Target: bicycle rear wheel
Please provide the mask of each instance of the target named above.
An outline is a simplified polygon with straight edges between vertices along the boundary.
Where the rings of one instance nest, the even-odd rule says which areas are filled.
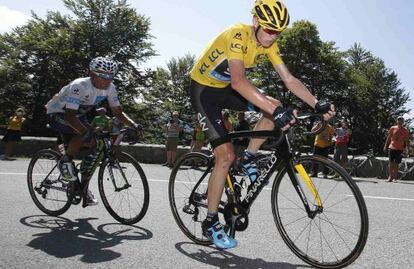
[[[186,236],[197,244],[206,245],[211,244],[211,241],[202,234],[201,223],[207,216],[207,194],[208,182],[213,164],[213,159],[204,154],[203,153],[188,153],[178,160],[176,165],[172,170],[169,181],[169,200],[171,209],[175,220],[182,231]]]
[[[27,177],[27,182],[30,195],[36,206],[44,213],[51,216],[57,216],[62,214],[68,210],[71,205],[71,195],[68,195],[69,187],[69,182],[62,180],[60,172],[57,166],[59,159],[60,161],[61,155],[57,152],[50,149],[45,149],[37,152],[31,160],[28,168]]]
[[[358,187],[346,171],[334,162],[326,158],[315,156],[303,156],[298,160],[309,174],[315,164],[325,167],[334,176],[316,177],[310,177],[320,197],[323,209],[313,218],[309,217],[298,194],[295,189],[287,172],[286,168],[278,173],[277,177],[273,184],[272,193],[272,211],[276,225],[285,243],[300,259],[313,266],[320,268],[341,268],[347,266],[357,259],[366,244],[368,233],[368,212],[362,195]],[[311,192],[298,173],[295,173],[312,210],[317,209],[317,202]]]
[[[101,166],[99,170],[98,183],[99,190],[103,203],[105,207],[112,217],[121,223],[130,225],[139,222],[146,214],[149,204],[149,188],[146,176],[143,170],[137,161],[130,155],[124,152],[120,152],[114,159],[105,161]]]

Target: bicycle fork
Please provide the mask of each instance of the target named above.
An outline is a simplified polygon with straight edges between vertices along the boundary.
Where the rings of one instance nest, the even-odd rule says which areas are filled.
[[[313,219],[318,213],[322,213],[323,209],[322,202],[318,192],[311,179],[305,169],[301,163],[294,163],[290,160],[287,164],[287,172],[295,189],[299,196],[304,206],[309,218]],[[298,175],[305,184],[311,193],[316,204],[316,210],[311,210],[310,206],[307,199],[299,180]]]

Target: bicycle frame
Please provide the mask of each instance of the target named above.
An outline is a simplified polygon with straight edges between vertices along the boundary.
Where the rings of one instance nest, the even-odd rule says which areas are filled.
[[[240,214],[238,206],[245,212],[249,212],[250,208],[276,170],[280,174],[285,168],[295,189],[300,198],[309,217],[313,218],[323,210],[322,202],[316,188],[311,180],[302,164],[296,162],[296,158],[292,151],[292,149],[286,134],[281,135],[281,133],[277,131],[242,131],[240,132],[234,132],[229,134],[231,139],[249,137],[272,137],[279,136],[277,150],[272,153],[264,171],[260,175],[254,183],[252,187],[247,193],[243,200],[238,203],[234,193],[235,189],[233,184],[236,180],[233,175],[229,173],[226,178],[226,192],[230,201],[237,206],[232,209],[235,215]],[[206,170],[194,187],[190,196],[190,201],[200,206],[198,197],[195,197],[197,188],[205,178],[213,166],[213,158],[212,156]],[[309,189],[316,203],[316,209],[312,210],[305,195],[301,184],[296,174],[295,170],[297,171],[306,185]]]
[[[110,141],[109,134],[105,134],[100,136],[97,140],[97,147],[98,155],[91,164],[89,169],[82,175],[82,181],[81,183],[82,189],[87,186],[93,175],[98,166],[106,159],[110,162],[114,157],[111,151],[111,146]],[[113,184],[116,191],[120,191],[126,189],[131,186],[128,181],[122,169],[120,169],[120,173],[121,173],[125,182],[124,186],[118,187],[115,181],[115,177],[114,177],[112,169],[110,167],[109,171],[111,180]],[[118,146],[122,138],[123,134],[122,132],[116,142],[115,140],[114,146]]]

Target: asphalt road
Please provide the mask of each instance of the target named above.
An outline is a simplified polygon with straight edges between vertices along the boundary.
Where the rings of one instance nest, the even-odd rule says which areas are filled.
[[[294,256],[284,243],[278,233],[272,217],[270,205],[270,188],[266,188],[253,206],[250,217],[250,226],[246,231],[237,235],[239,245],[235,250],[219,251],[215,248],[196,245],[186,238],[176,225],[169,208],[167,189],[170,170],[158,165],[144,164],[143,167],[149,180],[151,197],[149,209],[144,219],[135,226],[126,226],[118,224],[106,211],[102,204],[84,209],[79,206],[72,206],[69,211],[60,217],[48,217],[38,210],[32,201],[27,189],[26,174],[29,159],[20,159],[13,161],[0,161],[0,231],[0,268],[196,268],[310,268],[306,264]],[[414,268],[414,182],[387,183],[376,179],[357,181],[367,203],[370,220],[370,228],[368,242],[359,259],[349,268]],[[98,195],[96,180],[92,183],[92,190]]]

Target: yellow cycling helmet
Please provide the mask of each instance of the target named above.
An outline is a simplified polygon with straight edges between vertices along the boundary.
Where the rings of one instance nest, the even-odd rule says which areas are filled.
[[[271,30],[278,31],[280,32],[286,29],[289,23],[289,15],[286,6],[281,2],[277,0],[255,0],[255,4],[253,8],[252,13],[257,17],[259,25],[264,28]]]

